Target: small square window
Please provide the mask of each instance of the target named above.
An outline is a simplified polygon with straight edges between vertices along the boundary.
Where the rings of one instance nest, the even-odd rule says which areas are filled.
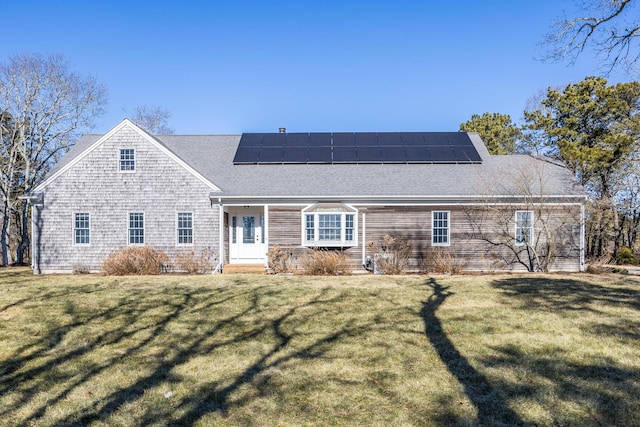
[[[120,149],[120,171],[135,171],[135,149]]]

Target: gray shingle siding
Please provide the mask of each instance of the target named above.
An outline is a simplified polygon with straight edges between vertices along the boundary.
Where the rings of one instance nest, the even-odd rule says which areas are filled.
[[[172,257],[180,250],[191,249],[198,250],[208,247],[218,250],[218,224],[219,218],[217,206],[212,207],[209,198],[211,189],[164,153],[140,136],[138,132],[125,127],[72,166],[46,187],[43,206],[34,206],[34,252],[40,256],[34,259],[35,272],[68,272],[78,267],[87,267],[93,271],[98,270],[105,256],[109,253],[128,246],[128,221],[130,212],[143,212],[145,216],[145,245],[167,252]],[[193,212],[193,246],[177,246],[176,224],[178,212]],[[73,226],[75,212],[86,212],[90,214],[90,245],[76,245],[74,241]],[[119,149],[134,148],[136,167],[135,172],[119,172]]]

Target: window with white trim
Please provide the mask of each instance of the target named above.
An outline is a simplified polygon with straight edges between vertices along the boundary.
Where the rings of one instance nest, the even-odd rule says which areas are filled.
[[[86,245],[90,244],[90,220],[89,213],[75,213],[74,218],[74,241],[76,245]]]
[[[532,245],[533,241],[533,229],[534,215],[533,211],[515,211],[515,242],[516,246]]]
[[[177,243],[187,245],[193,244],[193,214],[190,212],[177,212]]]
[[[120,171],[129,172],[135,171],[135,149],[120,149],[119,167]]]
[[[432,211],[432,246],[448,246],[450,243],[450,232],[449,211]]]
[[[129,244],[144,244],[144,213],[138,212],[133,213],[129,213]]]
[[[333,247],[357,246],[357,210],[353,207],[337,203],[329,203],[327,204],[316,204],[304,209],[302,218],[303,234],[303,245],[310,246]]]

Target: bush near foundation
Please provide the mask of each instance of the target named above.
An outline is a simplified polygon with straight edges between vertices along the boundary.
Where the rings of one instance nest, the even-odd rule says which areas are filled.
[[[179,270],[184,271],[190,274],[204,274],[211,271],[215,266],[214,264],[217,258],[215,251],[210,248],[206,248],[199,251],[191,250],[185,250],[176,254],[175,261],[175,265]]]
[[[309,275],[349,275],[352,271],[348,257],[345,252],[338,250],[318,249],[314,248],[301,256],[300,263],[303,273]]]
[[[287,273],[291,272],[292,268],[293,260],[293,255],[291,251],[287,251],[283,249],[280,245],[276,245],[267,252],[269,270],[274,274],[278,274]]]
[[[155,275],[163,273],[168,262],[169,258],[167,254],[150,247],[130,247],[119,250],[108,255],[103,262],[101,268],[103,273],[107,275]]]
[[[444,274],[459,274],[464,271],[467,265],[466,260],[457,259],[453,257],[448,249],[440,247],[431,247],[426,253],[426,271],[429,272]]]
[[[381,238],[378,246],[373,242],[369,242],[368,246],[374,254],[375,269],[377,273],[384,274],[401,274],[405,272],[407,268],[411,254],[412,248],[411,244],[401,237],[394,237],[388,234]]]

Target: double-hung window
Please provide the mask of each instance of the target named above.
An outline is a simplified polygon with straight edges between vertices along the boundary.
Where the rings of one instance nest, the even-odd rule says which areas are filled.
[[[450,243],[450,230],[449,211],[432,211],[432,246],[448,246]]]
[[[357,245],[356,237],[357,235],[357,212],[355,208],[342,204],[317,204],[309,207],[303,210],[302,222],[303,230],[303,244],[307,246],[334,247],[338,247],[353,246]]]
[[[533,211],[516,211],[515,216],[515,242],[516,246],[532,245],[533,241],[533,230],[534,216]]]
[[[135,171],[135,149],[120,149],[119,166],[119,170],[123,172],[131,172]]]
[[[76,245],[85,245],[90,244],[90,220],[89,213],[75,213],[74,218],[74,241]]]
[[[129,244],[145,244],[144,233],[144,213],[139,212],[129,213]]]
[[[193,244],[193,214],[190,212],[178,212],[177,215],[177,243],[186,245]]]

